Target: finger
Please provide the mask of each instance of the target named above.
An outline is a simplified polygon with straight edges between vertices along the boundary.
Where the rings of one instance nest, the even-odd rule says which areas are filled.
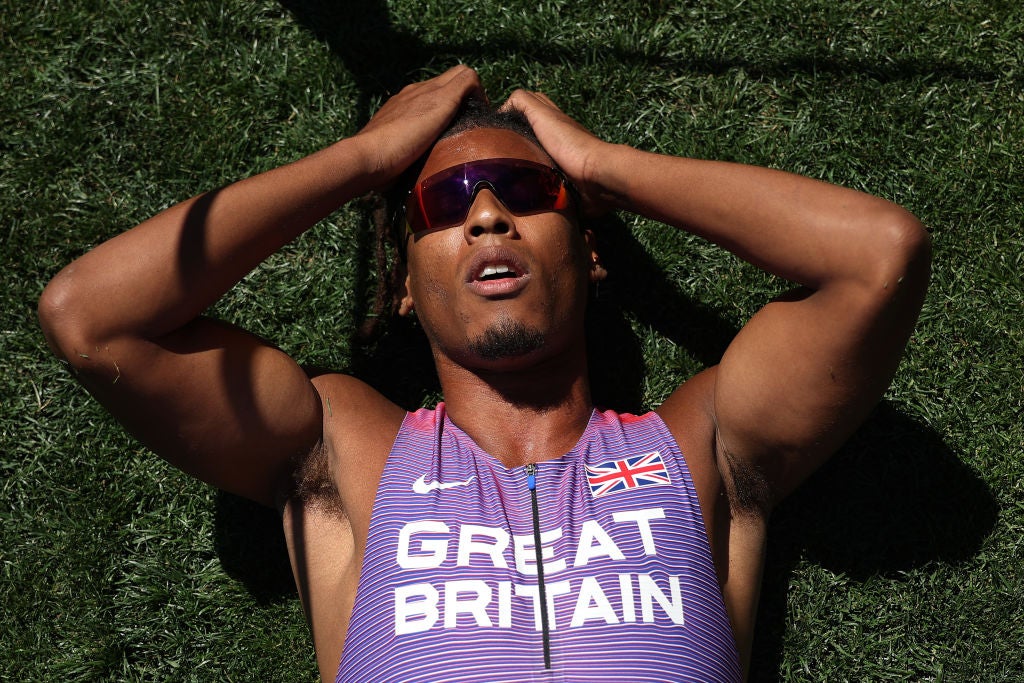
[[[430,92],[452,87],[459,88],[464,86],[466,82],[479,85],[479,79],[475,71],[466,65],[458,64],[437,75],[430,78],[408,84],[397,94],[411,96],[421,92]]]
[[[454,88],[458,90],[465,96],[471,93],[478,93],[486,99],[479,76],[475,70],[468,66],[463,64],[459,64],[449,69],[435,79],[440,88]]]
[[[471,68],[463,64],[456,64],[443,72],[432,77],[418,82],[420,85],[432,85],[438,87],[443,87],[467,75],[467,72],[475,73]]]
[[[473,70],[472,77],[460,93],[460,102],[470,99],[474,99],[482,101],[490,107],[490,100],[484,89],[483,85],[477,73]]]
[[[446,82],[462,76],[471,76],[474,78],[478,78],[476,71],[467,65],[463,64],[456,64],[448,69],[437,77],[438,79]]]
[[[562,113],[561,109],[546,94],[536,91],[530,91],[522,89],[515,90],[507,101],[502,106],[502,110],[517,109],[527,114],[532,108],[539,107],[556,111],[554,112]]]
[[[512,110],[524,110],[528,105],[528,99],[532,93],[523,89],[517,89],[512,92],[508,98],[498,109],[498,111],[505,112]]]
[[[551,107],[560,112],[562,111],[558,105],[549,97],[545,93],[539,92],[534,92],[533,95],[537,98],[544,102]]]

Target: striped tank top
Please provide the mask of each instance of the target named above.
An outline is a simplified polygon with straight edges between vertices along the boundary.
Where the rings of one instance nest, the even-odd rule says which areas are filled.
[[[443,405],[407,414],[384,469],[373,508],[362,571],[336,683],[458,683],[738,681],[741,677],[739,657],[718,584],[696,492],[676,442],[656,413],[639,416],[595,410],[576,447],[558,459],[508,470],[448,419]]]

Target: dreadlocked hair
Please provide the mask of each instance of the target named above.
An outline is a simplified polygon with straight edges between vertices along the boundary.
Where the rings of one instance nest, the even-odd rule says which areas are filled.
[[[393,316],[397,309],[397,296],[403,272],[401,267],[402,253],[392,225],[393,217],[388,198],[377,192],[371,192],[362,198],[361,202],[370,215],[374,231],[374,257],[377,285],[371,310],[360,327],[359,334],[361,341],[368,343],[375,341],[384,330],[387,320]]]
[[[404,275],[406,228],[401,209],[429,154],[430,150],[401,175],[390,191],[384,194],[373,192],[362,199],[371,216],[375,234],[375,261],[377,286],[372,309],[360,329],[360,336],[365,343],[375,341],[383,332],[387,322],[396,314],[398,305],[397,296]],[[472,130],[486,128],[509,130],[542,147],[524,113],[513,109],[497,111],[484,101],[477,99],[467,99],[460,108],[446,130],[439,136],[438,141]]]

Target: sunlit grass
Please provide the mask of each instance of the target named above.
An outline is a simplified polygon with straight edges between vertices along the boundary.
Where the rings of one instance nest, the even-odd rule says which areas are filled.
[[[287,572],[274,516],[189,481],[127,437],[47,353],[33,313],[44,282],[76,255],[178,200],[304,155],[357,130],[388,92],[461,61],[478,67],[493,100],[520,86],[542,90],[600,136],[651,150],[774,166],[862,189],[904,204],[929,226],[936,244],[933,284],[917,331],[886,402],[830,466],[781,509],[775,520],[753,668],[759,680],[1014,680],[1024,670],[1022,397],[1024,168],[1024,17],[1014,3],[864,2],[461,2],[322,3],[311,0],[0,3],[0,209],[3,246],[0,370],[0,670],[12,680],[315,680],[311,642]],[[604,234],[612,273],[592,322],[601,398],[631,409],[654,406],[685,377],[715,359],[725,338],[783,286],[698,240],[625,216]],[[278,343],[301,362],[361,372],[413,406],[435,395],[428,371],[406,376],[421,358],[382,343],[375,364],[353,339],[374,281],[366,219],[353,207],[336,214],[258,269],[219,303],[216,312]]]

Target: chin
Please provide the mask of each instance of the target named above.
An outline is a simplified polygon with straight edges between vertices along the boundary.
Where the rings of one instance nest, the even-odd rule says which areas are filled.
[[[510,361],[535,355],[546,346],[546,340],[541,331],[520,321],[505,318],[488,327],[484,332],[469,342],[468,349],[471,354],[481,360],[493,362]]]

